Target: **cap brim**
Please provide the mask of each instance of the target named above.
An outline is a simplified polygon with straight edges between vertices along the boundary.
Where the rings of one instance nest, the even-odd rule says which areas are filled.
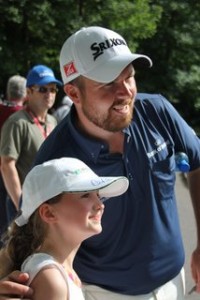
[[[77,186],[77,182],[74,186],[72,184],[71,187],[65,192],[75,192],[73,193],[80,192],[87,192],[94,191],[98,190],[99,192],[100,197],[110,198],[111,197],[115,197],[120,195],[124,193],[127,189],[129,185],[129,182],[127,178],[122,176],[123,177],[98,177],[97,175],[97,177],[86,179],[81,180],[78,184]]]
[[[105,198],[109,198],[118,196],[124,193],[128,189],[129,183],[128,179],[127,178],[123,176],[119,177],[104,177],[92,176],[92,177],[85,179],[81,179],[77,185],[77,181],[65,190],[64,186],[63,188],[63,192],[72,193],[82,192],[87,192],[98,191],[100,197],[105,199]],[[15,222],[18,226],[22,226],[26,224],[27,224],[29,218],[32,213],[28,216],[20,212],[18,216],[16,217]],[[59,193],[55,191],[55,195],[60,194],[60,190]],[[34,210],[40,205],[38,204],[39,205],[34,207]]]
[[[119,196],[124,193],[125,193],[128,188],[129,184],[129,182],[127,178],[125,177],[120,177],[120,178],[112,180],[111,178],[111,182],[108,185],[103,187],[99,189],[99,193],[100,197],[104,197],[107,198]]]
[[[43,78],[40,79],[42,80],[37,80],[37,82],[36,82],[32,80],[28,80],[26,86],[28,87],[36,84],[37,85],[41,86],[44,85],[51,83],[55,83],[60,86],[64,85],[63,84],[63,83],[55,78],[53,78],[50,76],[46,76]]]
[[[62,84],[63,86],[62,82],[54,78],[50,77],[46,77],[42,79],[38,82],[37,81],[37,85],[45,85],[51,83],[55,83],[61,86]]]
[[[147,56],[138,54],[134,54],[130,53],[131,54],[120,55],[114,57],[107,61],[103,64],[101,64],[94,69],[82,75],[90,79],[98,82],[107,83],[111,82],[116,79],[119,75],[128,65],[132,63],[134,67],[146,68],[152,66],[152,62],[150,58]]]

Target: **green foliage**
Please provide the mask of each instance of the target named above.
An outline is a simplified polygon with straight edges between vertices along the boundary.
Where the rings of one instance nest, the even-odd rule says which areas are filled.
[[[71,0],[59,0],[55,1],[41,0],[9,0],[0,3],[0,12],[1,22],[0,33],[2,38],[0,44],[0,60],[4,62],[0,67],[1,71],[0,88],[4,91],[8,77],[16,73],[26,76],[28,69],[35,64],[42,63],[49,65],[55,70],[57,76],[60,76],[58,59],[61,47],[64,41],[68,36],[81,27],[94,25],[107,27],[118,31],[127,38],[130,43],[130,47],[135,50],[142,39],[152,36],[156,30],[156,25],[159,19],[161,10],[158,6],[150,6],[147,0],[136,1],[100,0],[81,0],[77,1]]]
[[[151,69],[141,72],[136,75],[139,91],[162,93],[174,103],[187,120],[193,124],[198,117],[200,106],[200,41],[199,37],[200,25],[200,2],[193,0],[187,1],[175,0],[171,1],[161,0],[84,0],[8,0],[0,2],[0,16],[1,20],[0,31],[1,38],[0,43],[1,76],[0,81],[0,92],[5,91],[5,87],[8,77],[17,73],[26,76],[28,69],[35,64],[42,63],[46,64],[55,70],[56,76],[60,77],[59,64],[59,53],[62,45],[66,38],[78,29],[84,26],[102,26],[115,30],[125,37],[132,51],[149,55],[155,64]]]
[[[157,1],[157,4],[162,6],[163,10],[162,16],[158,26],[156,34],[150,39],[152,40],[147,39],[140,44],[142,51],[148,54],[154,61],[154,66],[150,72],[141,76],[139,80],[142,80],[141,88],[148,89],[150,92],[155,91],[162,93],[175,104],[184,117],[193,125],[200,120],[199,116],[200,100],[200,95],[199,91],[200,87],[200,40],[199,38],[200,22],[199,16],[200,12],[200,3],[196,1],[170,1],[161,0]]]

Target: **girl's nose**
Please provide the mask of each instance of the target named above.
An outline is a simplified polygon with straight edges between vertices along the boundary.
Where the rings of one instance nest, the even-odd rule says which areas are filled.
[[[105,205],[103,203],[101,199],[101,198],[97,192],[96,196],[96,200],[94,205],[96,210],[101,210],[99,209],[104,210]]]

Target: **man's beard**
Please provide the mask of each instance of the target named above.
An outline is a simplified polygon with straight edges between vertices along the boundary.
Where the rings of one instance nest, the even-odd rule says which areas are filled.
[[[120,131],[125,128],[129,125],[132,119],[133,115],[133,101],[132,100],[130,104],[129,103],[130,113],[125,116],[116,116],[113,111],[111,107],[106,114],[104,112],[104,115],[99,113],[98,112],[95,108],[84,104],[82,107],[83,111],[83,113],[88,120],[95,125],[100,128],[110,132],[116,132]]]

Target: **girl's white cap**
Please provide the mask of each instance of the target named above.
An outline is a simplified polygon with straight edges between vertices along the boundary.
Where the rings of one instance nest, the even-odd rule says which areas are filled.
[[[96,174],[84,163],[77,158],[63,158],[51,160],[36,166],[27,174],[22,189],[22,199],[21,214],[14,220],[18,226],[22,226],[27,223],[30,217],[37,208],[43,203],[57,195],[66,192],[70,193],[98,191],[101,198],[108,198],[118,196],[122,194],[127,190],[129,183],[127,178],[123,176],[119,177],[100,177]]]

